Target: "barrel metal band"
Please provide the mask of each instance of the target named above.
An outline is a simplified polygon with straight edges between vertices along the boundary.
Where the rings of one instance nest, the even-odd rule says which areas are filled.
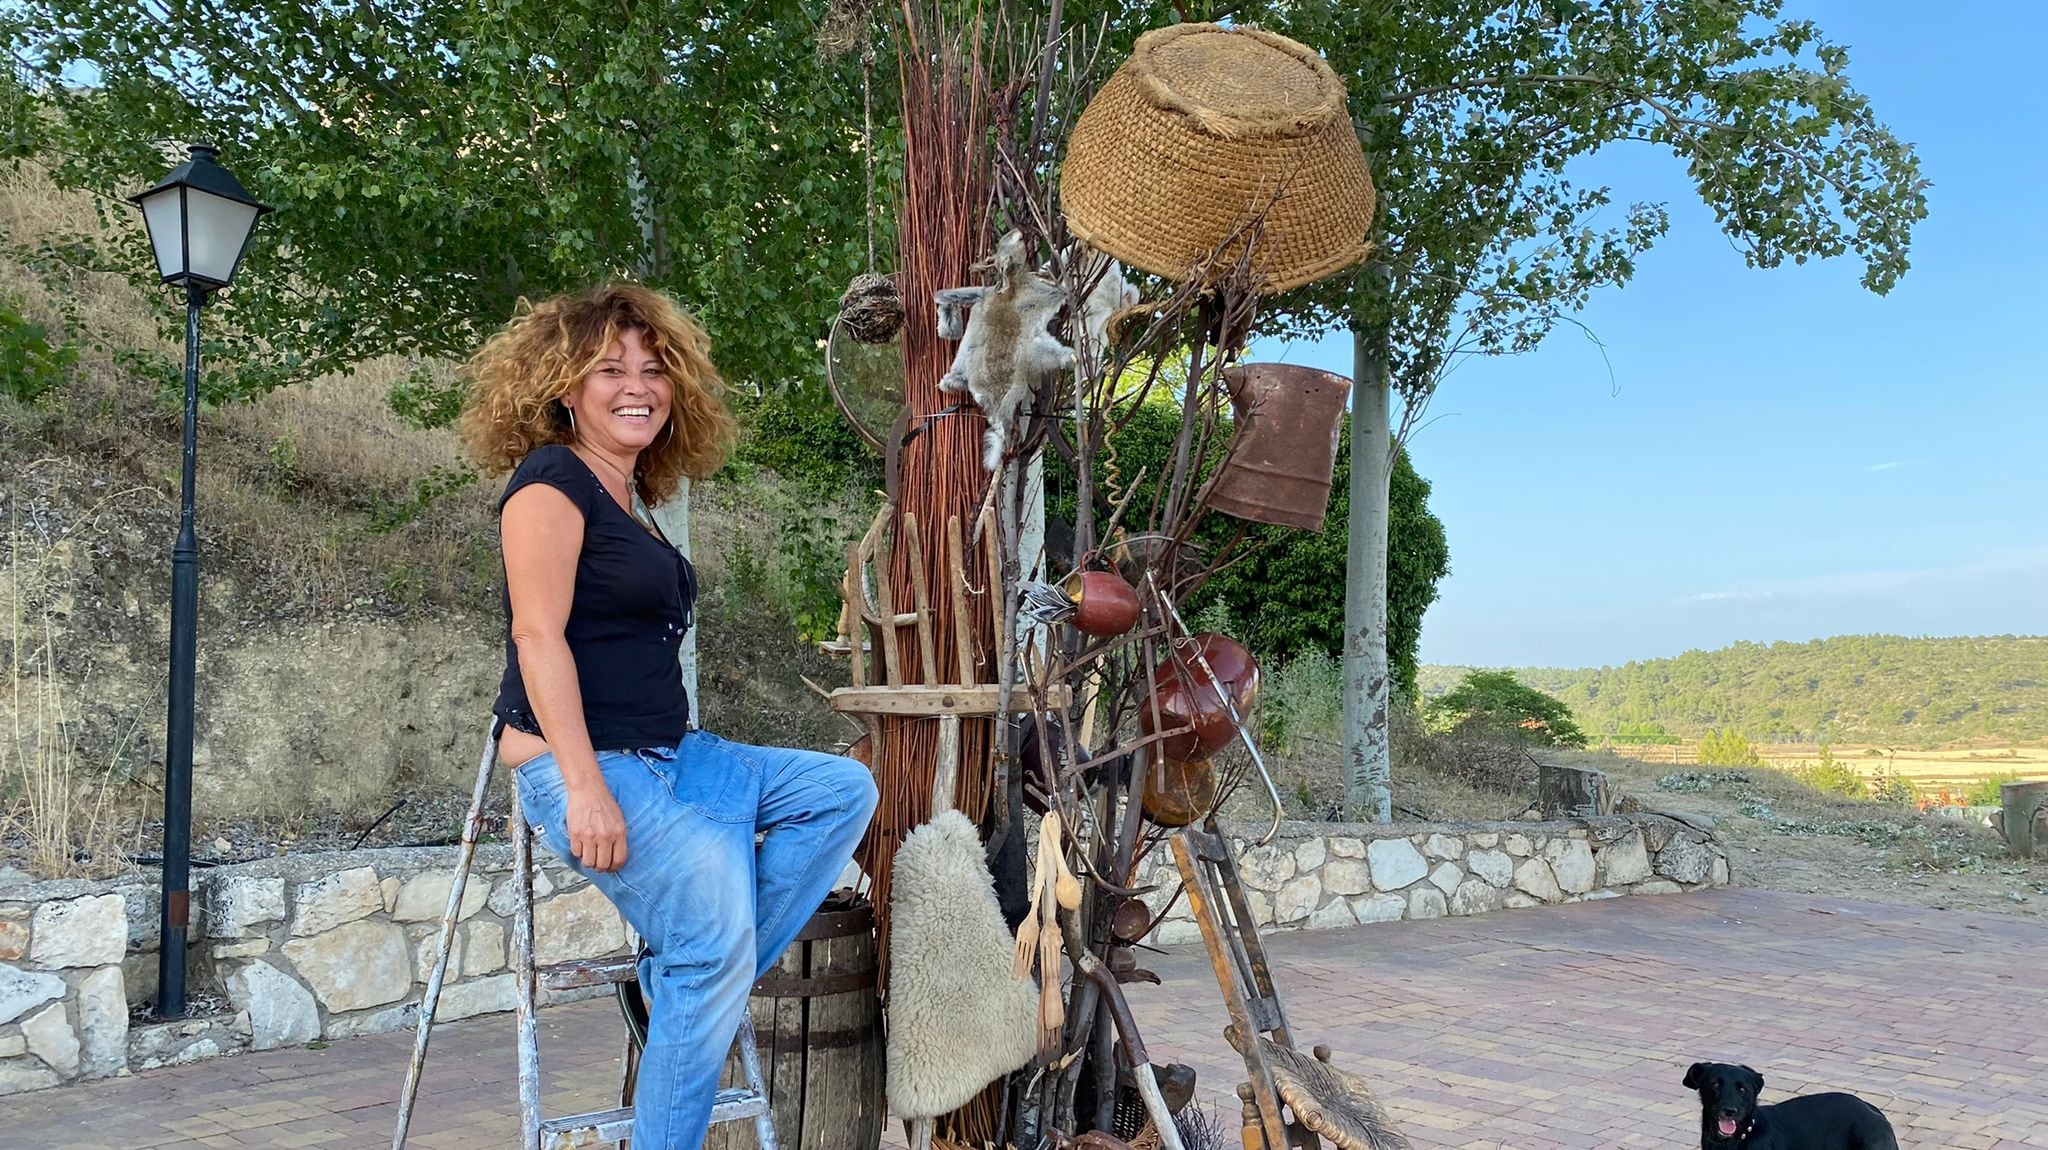
[[[808,976],[790,976],[772,971],[761,978],[755,983],[751,993],[756,996],[809,998],[873,988],[875,984],[875,971],[867,970]]]

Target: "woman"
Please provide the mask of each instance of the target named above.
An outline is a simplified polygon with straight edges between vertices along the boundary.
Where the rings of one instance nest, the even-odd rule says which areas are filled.
[[[846,863],[873,810],[877,793],[865,767],[822,753],[735,745],[694,727],[678,661],[680,642],[692,623],[696,584],[693,568],[636,510],[635,496],[651,507],[676,494],[682,476],[707,477],[720,466],[736,435],[703,331],[666,298],[642,287],[614,286],[549,300],[521,313],[471,359],[472,392],[461,430],[475,458],[492,473],[512,472],[500,504],[508,625],[506,666],[496,705],[502,758],[514,771],[523,813],[542,842],[607,895],[649,947],[638,974],[650,1001],[650,1026],[635,1093],[635,1147],[696,1150],[706,1132],[719,1076],[752,984],[795,938]]]

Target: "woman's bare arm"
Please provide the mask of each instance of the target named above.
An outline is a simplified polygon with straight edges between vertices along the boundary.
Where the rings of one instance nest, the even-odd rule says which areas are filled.
[[[584,530],[583,514],[563,492],[538,482],[519,490],[505,503],[501,518],[501,533],[512,619],[511,630],[527,695],[563,777],[567,796],[566,829],[573,852],[585,867],[601,871],[616,871],[628,858],[624,818],[603,778],[584,721],[577,670],[565,633],[574,595],[575,576]]]

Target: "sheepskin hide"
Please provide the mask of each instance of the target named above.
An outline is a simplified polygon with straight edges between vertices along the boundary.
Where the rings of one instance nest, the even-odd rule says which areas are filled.
[[[1012,976],[1014,938],[1003,922],[976,827],[959,811],[946,811],[909,833],[895,856],[889,941],[891,963],[886,1057],[887,1093],[892,1116],[905,1120],[946,1114],[969,1102],[986,1084],[1028,1063],[1036,1052],[1038,992],[1032,979]]]

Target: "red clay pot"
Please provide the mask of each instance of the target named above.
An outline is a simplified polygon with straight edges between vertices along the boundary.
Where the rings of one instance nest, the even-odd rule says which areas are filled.
[[[1072,625],[1078,630],[1094,636],[1113,637],[1129,631],[1137,622],[1141,612],[1134,588],[1116,573],[1107,571],[1081,571],[1068,580],[1064,589],[1077,606]]]
[[[1161,726],[1154,726],[1151,706],[1140,704],[1141,726],[1147,735],[1190,725],[1194,729],[1161,741],[1160,752],[1167,760],[1201,761],[1236,737],[1236,728],[1222,699],[1194,655],[1199,651],[1227,692],[1240,717],[1248,713],[1260,689],[1258,664],[1241,644],[1221,634],[1205,633],[1175,643],[1179,664],[1170,663],[1158,670],[1158,700]]]

